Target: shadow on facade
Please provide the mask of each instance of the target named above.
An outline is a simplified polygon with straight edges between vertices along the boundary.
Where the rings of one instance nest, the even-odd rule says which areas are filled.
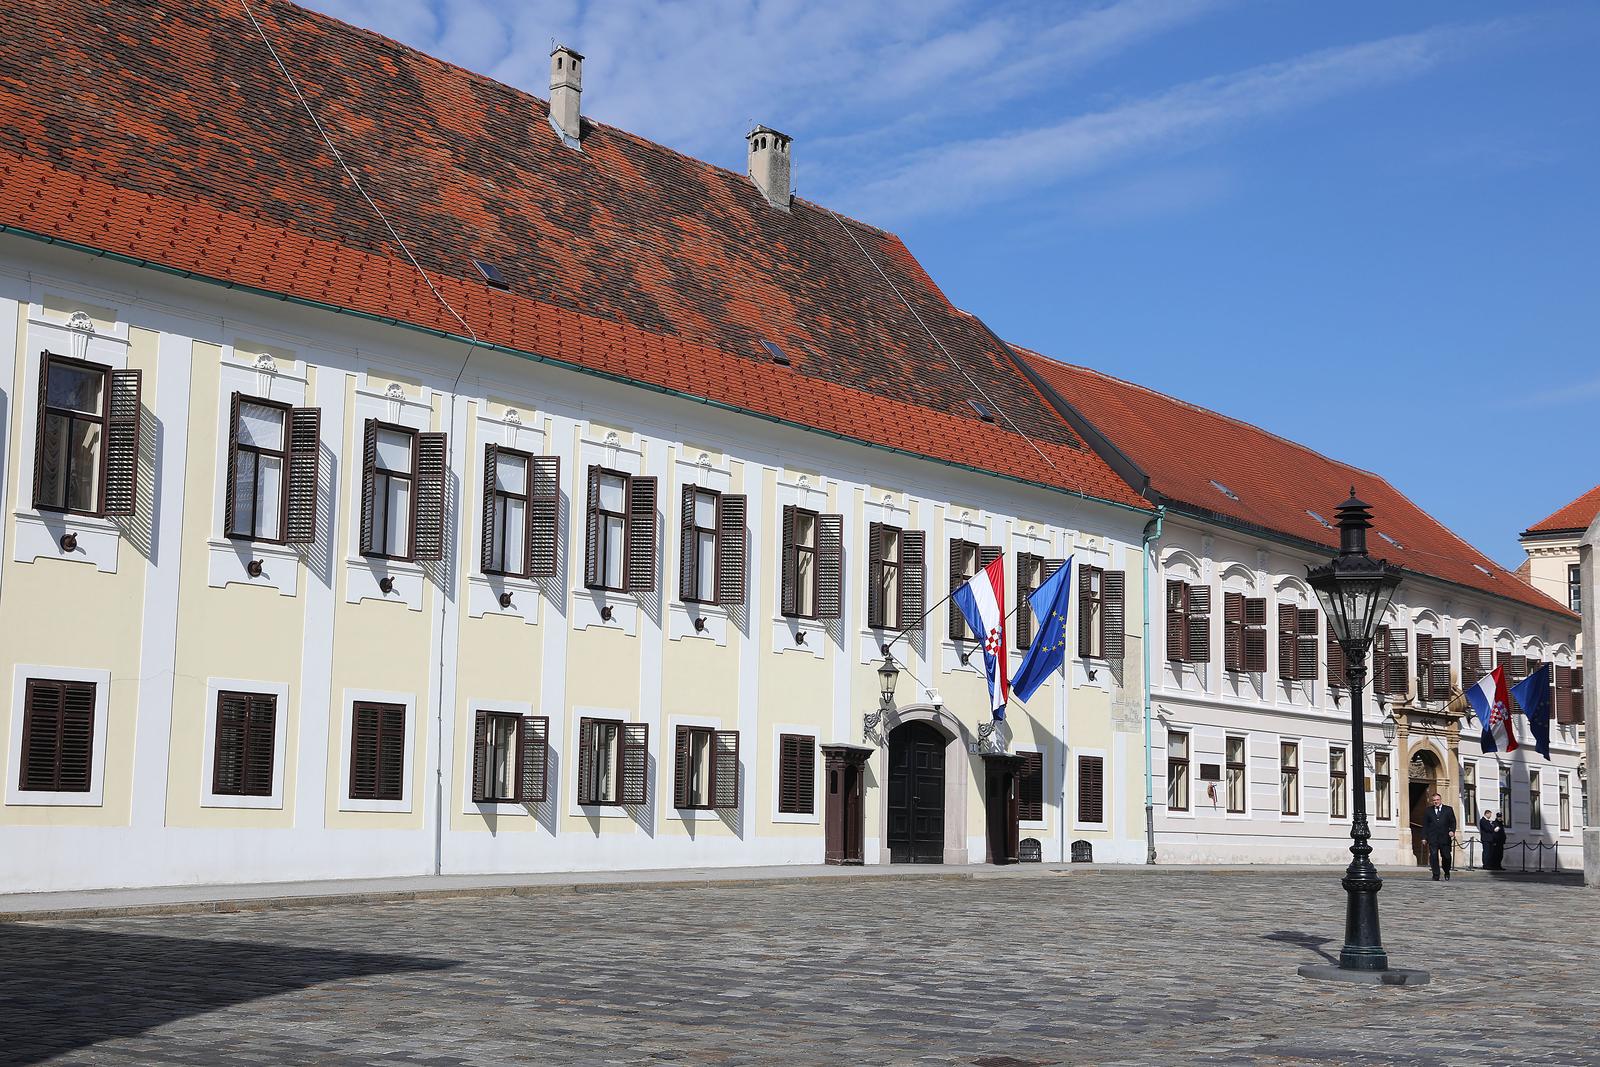
[[[339,980],[370,975],[444,970],[459,965],[453,960],[319,949],[284,945],[190,939],[86,929],[0,924],[0,1017],[5,1035],[0,1063],[33,1064],[110,1040],[130,1037],[173,1022],[255,1000]]]

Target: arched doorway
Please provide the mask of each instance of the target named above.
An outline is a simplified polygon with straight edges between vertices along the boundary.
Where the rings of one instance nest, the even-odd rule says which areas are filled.
[[[894,728],[888,738],[887,809],[887,837],[892,863],[940,863],[944,861],[945,843],[945,755],[948,738],[928,721],[909,721]]]
[[[1428,865],[1428,849],[1422,833],[1423,816],[1435,791],[1443,792],[1442,764],[1437,756],[1430,748],[1420,747],[1414,751],[1408,766],[1409,796],[1409,817],[1412,850],[1418,866]]]

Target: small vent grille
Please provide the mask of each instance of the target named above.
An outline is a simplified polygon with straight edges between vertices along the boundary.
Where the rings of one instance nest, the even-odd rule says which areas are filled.
[[[475,259],[472,262],[486,283],[495,288],[503,290],[510,290],[510,284],[496,265],[486,261]]]

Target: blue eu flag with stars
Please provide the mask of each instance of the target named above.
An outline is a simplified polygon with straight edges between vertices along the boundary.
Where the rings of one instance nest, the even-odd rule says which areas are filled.
[[[1037,632],[1011,682],[1012,695],[1025,703],[1048,677],[1063,665],[1066,658],[1067,624],[1070,606],[1072,561],[1071,557],[1030,596],[1027,604],[1037,618]]]

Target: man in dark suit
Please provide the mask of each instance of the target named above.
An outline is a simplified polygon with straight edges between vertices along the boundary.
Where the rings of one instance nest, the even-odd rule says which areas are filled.
[[[1453,845],[1457,827],[1456,815],[1453,808],[1442,804],[1441,794],[1435,792],[1432,796],[1430,805],[1424,813],[1422,825],[1423,836],[1428,845],[1429,859],[1433,880],[1439,880],[1442,864],[1444,880],[1449,880],[1450,876]]]
[[[1477,824],[1483,857],[1483,868],[1487,870],[1494,870],[1493,852],[1494,828],[1492,811],[1486,809]]]

